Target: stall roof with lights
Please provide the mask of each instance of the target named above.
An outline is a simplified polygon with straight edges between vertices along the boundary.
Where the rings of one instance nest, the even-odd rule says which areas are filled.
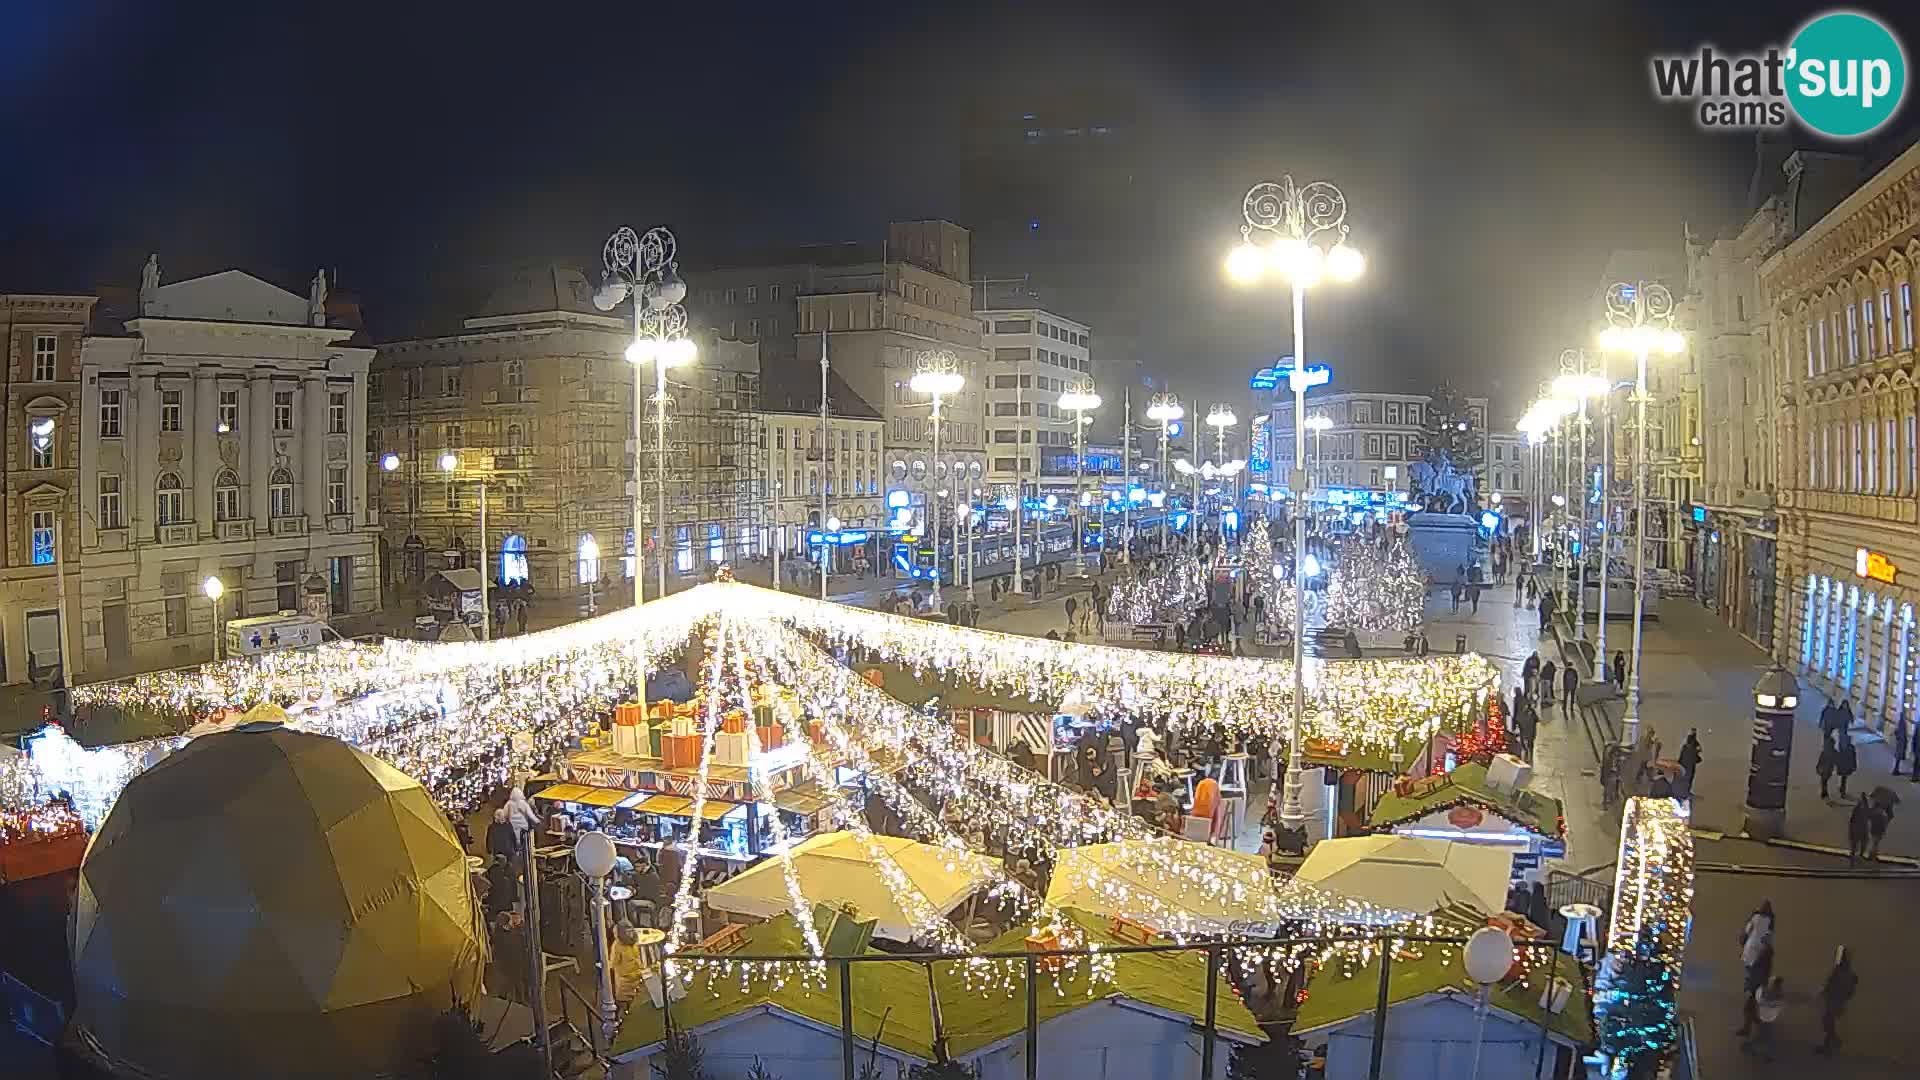
[[[1528,831],[1553,839],[1564,839],[1565,833],[1562,802],[1524,787],[1516,790],[1496,789],[1487,784],[1487,766],[1467,762],[1423,788],[1404,796],[1389,791],[1376,805],[1369,819],[1371,828],[1386,829],[1418,820],[1430,814],[1461,805],[1471,805],[1496,815]]]

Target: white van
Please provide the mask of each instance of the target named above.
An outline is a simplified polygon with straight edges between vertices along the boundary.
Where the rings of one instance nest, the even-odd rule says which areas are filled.
[[[226,655],[230,657],[249,656],[289,649],[308,648],[340,640],[340,636],[324,621],[314,616],[290,611],[284,611],[277,614],[236,619],[226,624]]]

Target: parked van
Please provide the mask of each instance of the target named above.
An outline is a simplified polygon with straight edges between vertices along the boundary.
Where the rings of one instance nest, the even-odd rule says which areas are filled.
[[[324,621],[314,616],[290,611],[284,611],[276,614],[236,619],[226,623],[226,655],[232,657],[257,655],[288,649],[309,648],[340,640],[340,636]]]

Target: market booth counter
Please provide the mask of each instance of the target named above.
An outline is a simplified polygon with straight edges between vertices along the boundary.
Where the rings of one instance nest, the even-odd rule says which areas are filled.
[[[1529,789],[1530,766],[1502,754],[1487,765],[1471,762],[1460,764],[1450,772],[1420,779],[1403,779],[1375,805],[1369,819],[1369,828],[1417,837],[1452,840],[1503,847],[1513,852],[1513,879],[1530,884],[1545,880],[1544,861],[1565,856],[1566,833],[1561,801]]]

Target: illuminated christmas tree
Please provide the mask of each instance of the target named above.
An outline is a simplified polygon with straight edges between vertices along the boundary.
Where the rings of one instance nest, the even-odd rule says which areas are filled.
[[[1342,543],[1326,594],[1328,624],[1365,633],[1404,633],[1418,627],[1422,620],[1427,590],[1425,577],[1415,564],[1408,544],[1395,540],[1384,552],[1376,542],[1360,538],[1351,538]]]

